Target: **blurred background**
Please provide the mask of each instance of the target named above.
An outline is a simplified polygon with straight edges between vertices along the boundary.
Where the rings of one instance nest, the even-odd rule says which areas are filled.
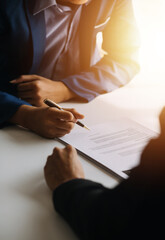
[[[158,117],[162,109],[165,105],[165,0],[132,0],[134,7],[134,12],[140,34],[140,38],[141,44],[139,57],[140,67],[141,67],[140,71],[127,85],[122,88],[116,90],[111,93],[102,96],[102,100],[107,103],[112,112],[113,107],[117,107],[118,112],[158,132],[159,132],[159,124]]]
[[[133,80],[137,84],[150,84],[154,85],[161,84],[165,85],[165,0],[133,0],[135,14],[140,33],[141,42],[140,57],[141,71],[139,76]]]

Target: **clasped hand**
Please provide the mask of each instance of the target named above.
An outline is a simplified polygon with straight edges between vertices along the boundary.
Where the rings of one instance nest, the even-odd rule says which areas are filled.
[[[68,100],[75,97],[75,94],[69,89],[63,83],[59,81],[53,81],[49,79],[36,75],[23,75],[18,78],[11,81],[10,83],[17,85],[17,93],[19,98],[26,101],[32,105],[35,106],[39,107],[40,106],[44,106],[43,99],[48,98],[58,103],[59,102],[67,101]]]
[[[78,158],[76,150],[70,145],[68,145],[64,148],[62,149],[55,147],[52,154],[48,157],[47,162],[44,168],[45,179],[46,179],[47,184],[51,190],[53,190],[59,186],[61,184],[67,181],[77,178],[84,178],[84,173],[83,168],[79,159]]]

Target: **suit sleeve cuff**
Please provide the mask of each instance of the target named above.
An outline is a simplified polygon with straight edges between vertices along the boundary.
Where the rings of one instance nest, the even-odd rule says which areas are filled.
[[[6,126],[11,125],[11,124],[7,122],[16,112],[21,105],[30,105],[29,103],[18,98],[14,96],[7,93],[1,92],[0,93],[0,110],[1,114],[0,121],[0,128],[2,128]]]

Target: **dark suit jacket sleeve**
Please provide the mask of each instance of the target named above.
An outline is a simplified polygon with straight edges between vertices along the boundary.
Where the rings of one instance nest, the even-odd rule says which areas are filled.
[[[122,182],[116,187],[112,189],[106,188],[100,184],[88,180],[80,179],[71,180],[59,186],[53,193],[53,199],[55,208],[64,218],[70,225],[81,239],[88,239],[92,240],[109,239],[161,239],[164,233],[164,221],[162,221],[165,214],[165,209],[164,205],[165,199],[165,159],[164,136],[162,131],[162,135],[158,138],[151,140],[144,150],[141,156],[141,160],[139,166],[131,170],[130,177]]]
[[[122,238],[122,235],[130,232],[131,223],[133,215],[137,212],[137,207],[143,199],[143,191],[145,191],[144,183],[140,186],[136,186],[136,183],[132,188],[130,180],[124,182],[117,187],[113,189],[108,189],[99,184],[88,180],[76,179],[63,184],[57,188],[54,192],[53,197],[54,204],[56,211],[60,213],[69,224],[79,237],[81,239],[91,239],[89,240],[98,239],[119,239],[116,237]],[[134,221],[135,226],[136,228],[136,224]],[[137,218],[138,223],[138,215]]]
[[[4,127],[10,124],[7,122],[15,113],[21,105],[25,104],[26,105],[30,105],[27,102],[23,101],[16,97],[12,95],[5,92],[0,91],[0,128]]]
[[[62,80],[67,86],[79,96],[89,101],[100,94],[110,92],[115,89],[125,85],[137,74],[139,70],[138,57],[138,52],[140,44],[139,39],[139,35],[134,15],[133,8],[131,0],[117,0],[113,11],[110,20],[104,29],[102,27],[94,30],[95,31],[102,31],[103,35],[103,49],[106,53],[100,61],[95,64],[90,66],[90,68],[80,73],[66,78]],[[95,42],[93,48],[95,50]]]
[[[8,44],[9,42],[9,36],[7,33],[7,23],[6,19],[4,15],[3,7],[1,5],[6,4],[8,3],[2,2],[1,2],[0,6],[0,128],[1,128],[10,124],[7,122],[18,109],[22,104],[30,105],[26,102],[21,100],[15,96],[14,97],[15,92],[12,86],[9,82],[9,81],[14,79],[10,77],[10,68],[8,62],[10,58],[10,53],[9,55],[10,48]]]

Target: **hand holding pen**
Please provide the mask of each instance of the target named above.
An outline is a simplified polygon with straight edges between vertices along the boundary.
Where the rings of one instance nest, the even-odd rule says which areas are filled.
[[[58,109],[63,111],[64,109],[56,103],[49,99],[45,99],[44,102],[44,103],[50,107],[54,107]],[[86,125],[79,121],[77,121],[76,124],[88,130],[90,130]]]

